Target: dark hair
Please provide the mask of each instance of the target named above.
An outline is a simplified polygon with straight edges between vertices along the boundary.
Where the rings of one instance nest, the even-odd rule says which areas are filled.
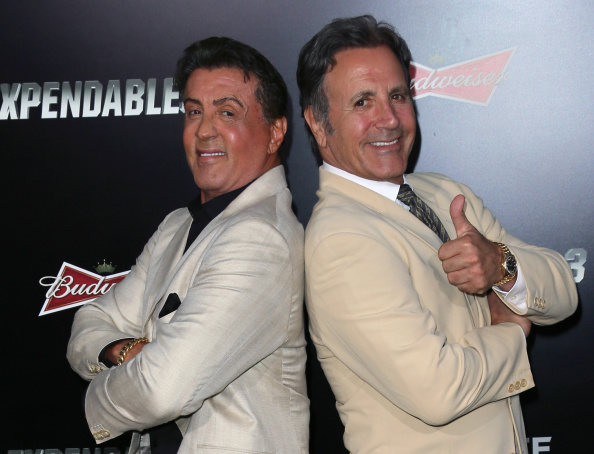
[[[280,74],[276,69],[260,52],[248,45],[227,37],[211,37],[196,42],[186,48],[182,56],[178,61],[174,81],[179,91],[183,95],[189,75],[197,69],[234,68],[242,70],[247,81],[252,75],[257,78],[258,84],[254,94],[262,108],[264,118],[269,125],[276,119],[286,116],[288,101],[288,94],[285,82]]]
[[[382,46],[386,46],[390,48],[402,66],[407,84],[410,88],[410,79],[409,68],[411,57],[410,51],[405,41],[394,29],[389,23],[379,22],[370,14],[356,17],[335,19],[324,27],[310,40],[302,48],[299,55],[297,74],[297,81],[300,92],[300,103],[302,114],[310,105],[315,120],[325,125],[328,132],[332,132],[328,117],[329,113],[329,102],[323,87],[325,76],[336,63],[335,55],[340,51],[355,48],[372,48]],[[317,151],[317,144],[311,131],[307,128],[312,148]]]

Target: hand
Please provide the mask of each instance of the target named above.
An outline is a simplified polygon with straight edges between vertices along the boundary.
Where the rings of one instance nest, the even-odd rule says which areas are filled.
[[[114,365],[117,364],[119,354],[125,345],[133,339],[124,339],[111,345],[106,349],[104,354],[106,359],[112,362]],[[126,354],[124,358],[124,362],[130,361],[132,359],[142,350],[146,343],[142,342],[139,342],[129,350]]]
[[[516,314],[504,303],[501,300],[493,290],[487,295],[491,316],[491,325],[495,325],[506,322],[517,323],[522,329],[527,338],[531,329],[531,321],[524,316]]]
[[[492,285],[503,278],[503,272],[501,266],[502,260],[502,254],[497,244],[488,240],[469,222],[464,213],[465,197],[459,193],[453,200],[450,207],[450,214],[456,230],[457,238],[443,244],[438,251],[438,256],[442,262],[442,267],[448,278],[449,282],[463,292],[483,294],[490,289]]]

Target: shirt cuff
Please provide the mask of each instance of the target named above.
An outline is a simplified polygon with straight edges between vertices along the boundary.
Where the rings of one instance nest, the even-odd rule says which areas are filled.
[[[492,287],[495,292],[502,297],[505,303],[516,308],[515,312],[521,315],[525,315],[527,312],[527,306],[526,302],[527,296],[527,290],[525,281],[519,263],[517,265],[517,278],[513,287],[507,293],[496,286]]]

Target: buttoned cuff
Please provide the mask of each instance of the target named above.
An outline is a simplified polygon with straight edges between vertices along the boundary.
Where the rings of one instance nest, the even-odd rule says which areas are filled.
[[[501,297],[506,304],[516,309],[513,311],[520,315],[525,315],[527,312],[527,305],[526,301],[527,297],[527,290],[525,281],[521,269],[519,262],[517,265],[517,277],[514,286],[508,292],[502,291],[499,287],[495,286],[492,287],[495,292]]]

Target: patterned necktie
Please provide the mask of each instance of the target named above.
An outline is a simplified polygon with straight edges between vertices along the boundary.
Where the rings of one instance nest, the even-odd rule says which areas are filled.
[[[397,199],[408,206],[409,206],[411,213],[415,216],[433,231],[434,231],[441,240],[444,243],[450,240],[448,233],[438,217],[433,210],[414,193],[408,184],[401,184],[397,198]]]

